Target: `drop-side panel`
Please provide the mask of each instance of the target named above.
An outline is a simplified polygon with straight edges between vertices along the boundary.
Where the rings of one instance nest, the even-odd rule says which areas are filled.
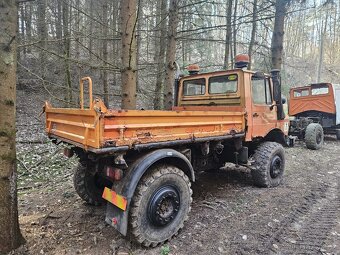
[[[122,146],[126,145],[130,147],[137,144],[155,143],[160,142],[187,139],[203,138],[217,136],[222,136],[244,132],[245,128],[244,112],[208,111],[138,111],[132,110],[130,111],[110,111],[105,114],[103,140],[107,144],[114,144],[117,146]]]

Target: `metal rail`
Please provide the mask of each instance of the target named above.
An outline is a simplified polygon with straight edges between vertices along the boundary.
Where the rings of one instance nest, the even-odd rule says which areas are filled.
[[[89,77],[85,77],[80,80],[80,105],[81,109],[84,109],[84,82],[87,81],[88,81],[89,89],[89,108],[92,109],[93,109],[93,98],[92,83],[92,79]]]

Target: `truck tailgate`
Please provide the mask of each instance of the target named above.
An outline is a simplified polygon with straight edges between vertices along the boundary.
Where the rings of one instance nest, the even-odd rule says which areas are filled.
[[[86,149],[89,147],[96,148],[100,148],[100,137],[101,129],[99,121],[99,116],[94,110],[54,108],[45,107],[46,117],[46,131],[49,136],[61,139],[72,144],[80,146]]]

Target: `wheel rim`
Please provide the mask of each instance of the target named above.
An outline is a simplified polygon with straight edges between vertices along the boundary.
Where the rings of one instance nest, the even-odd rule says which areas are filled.
[[[321,143],[322,139],[322,135],[320,131],[318,133],[317,131],[316,139],[316,143],[319,144]]]
[[[281,157],[280,158],[277,154],[273,159],[271,163],[270,171],[270,175],[273,179],[278,177],[281,174],[282,170],[283,163]]]
[[[167,225],[174,220],[178,213],[180,206],[180,199],[178,190],[172,186],[163,186],[154,192],[149,202],[148,207],[148,217],[151,222],[152,223],[157,226],[163,226]]]

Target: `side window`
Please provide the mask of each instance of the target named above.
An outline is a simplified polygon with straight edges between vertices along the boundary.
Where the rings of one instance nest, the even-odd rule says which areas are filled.
[[[190,80],[184,81],[183,86],[183,95],[186,96],[202,95],[205,94],[205,80],[203,77],[202,79]]]
[[[237,84],[238,76],[235,74],[230,75],[218,76],[209,78],[209,94],[220,94],[233,93],[237,92]]]
[[[307,88],[308,89],[295,90],[294,93],[294,97],[308,96],[309,94],[309,89]]]
[[[272,99],[271,95],[270,84],[268,79],[258,78],[252,77],[252,82],[251,80],[252,86],[252,92],[253,102],[256,104],[262,104],[271,105],[272,103]]]

